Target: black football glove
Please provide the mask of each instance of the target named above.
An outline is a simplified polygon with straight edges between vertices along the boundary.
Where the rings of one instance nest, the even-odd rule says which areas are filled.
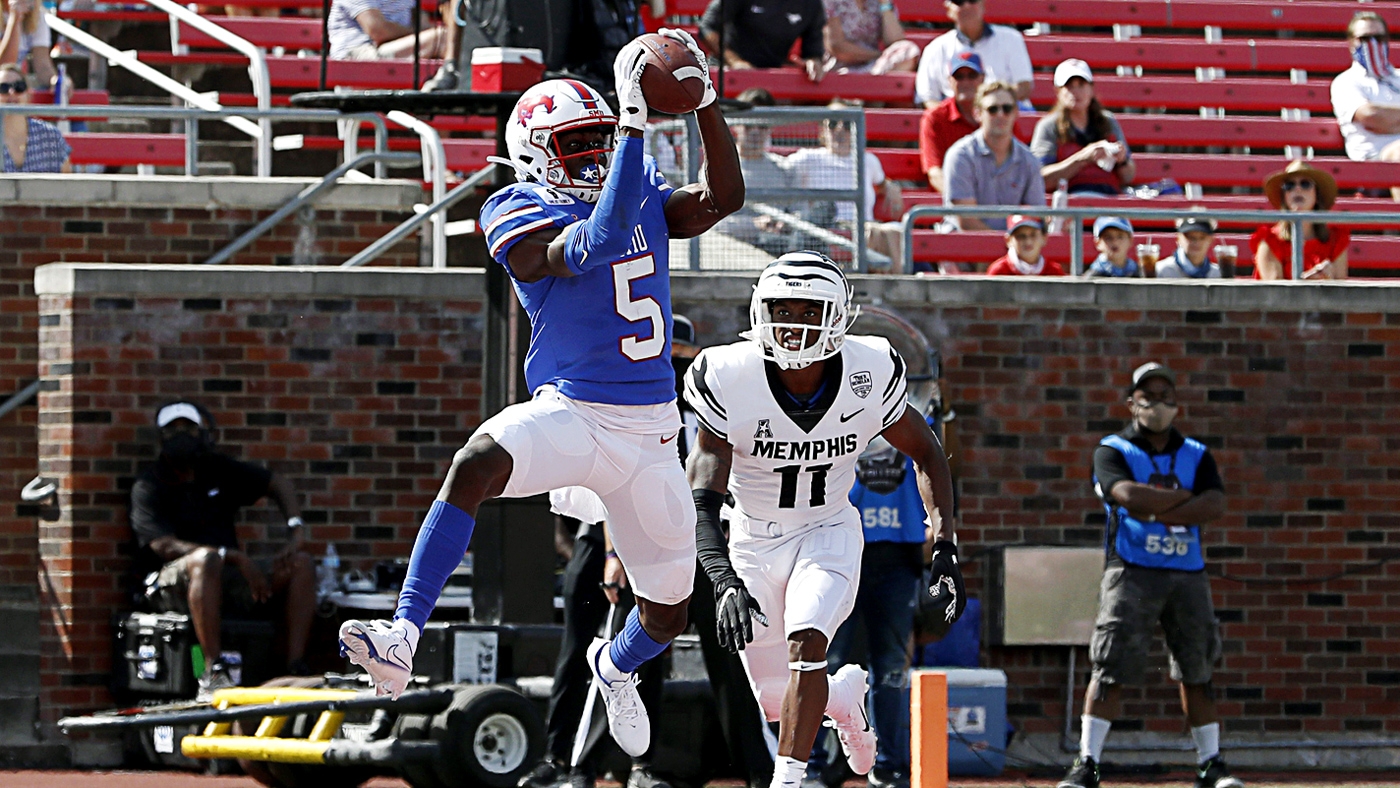
[[[757,601],[752,598],[743,583],[731,586],[719,593],[716,610],[718,643],[723,647],[735,653],[744,649],[746,644],[753,641],[753,628],[752,621],[756,620],[764,626],[768,626],[768,621]]]
[[[949,626],[959,619],[964,611],[966,604],[965,586],[959,564],[956,545],[952,541],[940,540],[934,544],[931,566],[929,594],[932,598],[932,606],[935,617]]]

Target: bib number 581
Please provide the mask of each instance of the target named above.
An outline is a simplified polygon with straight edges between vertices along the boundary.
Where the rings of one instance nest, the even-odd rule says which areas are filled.
[[[633,298],[632,285],[635,281],[654,275],[656,271],[654,256],[647,254],[638,257],[614,263],[612,267],[614,283],[615,307],[616,313],[629,322],[649,321],[651,325],[650,337],[643,339],[640,333],[622,337],[619,342],[620,352],[631,361],[640,362],[659,357],[665,348],[666,336],[663,311],[660,304],[652,297]]]

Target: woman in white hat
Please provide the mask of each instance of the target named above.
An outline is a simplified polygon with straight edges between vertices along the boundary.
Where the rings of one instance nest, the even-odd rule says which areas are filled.
[[[1338,193],[1336,182],[1330,174],[1312,167],[1302,161],[1294,161],[1284,169],[1271,174],[1264,182],[1264,192],[1274,207],[1286,212],[1327,211],[1333,207]],[[1303,225],[1304,261],[1303,279],[1345,279],[1347,275],[1347,251],[1350,239],[1349,229],[1344,226],[1333,228],[1325,223],[1308,223]],[[1262,280],[1292,279],[1292,223],[1285,221],[1257,228],[1249,240],[1255,263],[1254,278]]]
[[[1067,180],[1070,193],[1087,192],[1105,194],[1120,194],[1135,178],[1135,168],[1123,132],[1112,114],[1104,110],[1095,96],[1092,71],[1082,59],[1067,59],[1057,66],[1054,76],[1057,98],[1056,106],[1035,126],[1030,149],[1042,163],[1042,175],[1048,188]]]

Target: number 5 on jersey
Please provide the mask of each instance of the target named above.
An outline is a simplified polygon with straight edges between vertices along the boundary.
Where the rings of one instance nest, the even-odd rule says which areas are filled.
[[[619,342],[619,350],[626,357],[636,363],[659,357],[665,349],[666,335],[663,311],[660,304],[650,296],[634,299],[632,293],[632,282],[654,275],[656,270],[654,257],[649,253],[632,259],[620,261],[612,265],[614,283],[615,309],[618,315],[630,322],[651,321],[650,338],[642,339],[640,333],[622,337]]]

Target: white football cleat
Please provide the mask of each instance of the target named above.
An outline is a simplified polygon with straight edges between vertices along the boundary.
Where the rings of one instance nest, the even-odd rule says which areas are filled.
[[[846,709],[843,714],[831,716],[850,767],[856,775],[867,775],[874,766],[877,752],[877,738],[866,714],[867,672],[858,666],[848,664],[839,669],[830,680],[832,694],[839,694],[843,702],[836,707]]]
[[[610,646],[610,641],[595,639],[587,651],[587,659],[594,678],[594,684],[598,689],[604,701],[610,734],[623,751],[633,758],[643,756],[650,748],[650,720],[637,689],[638,679],[634,672],[627,679],[610,683],[601,678],[598,662],[602,650]]]
[[[365,668],[373,682],[377,695],[389,695],[397,700],[412,678],[414,653],[420,635],[415,625],[403,619],[398,619],[391,622],[382,620],[369,622],[350,620],[342,623],[339,634],[341,655],[349,658],[351,663]]]

